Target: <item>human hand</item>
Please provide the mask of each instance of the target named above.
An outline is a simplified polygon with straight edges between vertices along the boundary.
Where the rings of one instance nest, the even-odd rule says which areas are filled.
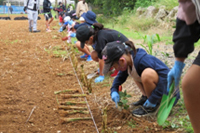
[[[95,83],[102,82],[104,80],[104,76],[101,76],[101,75],[95,79]]]
[[[63,31],[63,27],[60,27],[60,30],[58,31],[62,32]]]
[[[147,99],[145,103],[144,102],[143,106],[148,108],[151,107],[156,107],[156,104],[153,104]]]
[[[25,13],[27,9],[27,6],[25,6],[23,10],[24,10]]]
[[[70,37],[76,37],[76,33],[72,33],[71,32]]]
[[[118,103],[120,99],[120,98],[119,94],[115,91],[111,93],[112,102],[113,101],[114,101],[116,105],[116,109],[118,107]]]
[[[168,81],[167,88],[167,92],[169,92],[170,85],[171,85],[173,81],[174,79],[175,84],[175,88],[179,86],[180,76],[181,78],[182,71],[185,65],[183,62],[179,61],[176,60],[174,65],[172,69],[169,71],[167,81]]]

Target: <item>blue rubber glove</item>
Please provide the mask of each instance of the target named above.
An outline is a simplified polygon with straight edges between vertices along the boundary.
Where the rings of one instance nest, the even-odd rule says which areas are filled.
[[[169,71],[167,80],[168,82],[167,88],[167,92],[169,92],[170,86],[172,83],[174,79],[175,84],[175,88],[179,86],[180,76],[181,78],[182,71],[185,65],[183,62],[179,61],[175,61],[175,63],[172,69]]]
[[[147,99],[145,103],[144,102],[143,106],[148,108],[151,107],[156,107],[156,104],[153,104]]]
[[[58,31],[62,32],[63,31],[63,27],[60,27],[60,30]]]
[[[101,75],[95,79],[95,83],[102,82],[104,80],[104,76],[101,76]]]
[[[118,107],[118,103],[120,99],[120,98],[119,94],[115,91],[114,90],[111,94],[112,101],[114,101],[116,105],[116,109]]]
[[[51,7],[50,5],[50,9],[53,9],[52,5]]]
[[[70,37],[76,37],[76,33],[72,33],[71,32]]]
[[[68,24],[71,25],[73,24],[73,21],[70,20],[69,22],[68,20]]]

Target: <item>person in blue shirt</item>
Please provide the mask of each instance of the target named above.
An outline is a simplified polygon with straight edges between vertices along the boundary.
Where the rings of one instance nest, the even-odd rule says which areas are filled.
[[[143,97],[147,97],[141,101],[140,99],[136,106],[140,106],[140,107],[132,111],[132,114],[139,117],[149,115],[157,110],[161,101],[162,95],[167,92],[167,75],[169,71],[169,69],[162,61],[155,57],[151,55],[147,54],[145,50],[140,48],[136,49],[134,45],[131,41],[122,42],[118,41],[114,41],[114,42],[107,43],[103,50],[102,51],[102,57],[105,63],[103,73],[106,74],[112,66],[113,67],[117,70],[120,70],[117,76],[114,80],[111,89],[111,97],[113,101],[117,104],[120,100],[120,95],[119,97],[118,90],[119,86],[123,84],[126,80],[128,76],[131,76],[138,87],[142,93]],[[176,96],[176,100],[175,105],[180,97],[180,93],[178,92],[174,95]]]

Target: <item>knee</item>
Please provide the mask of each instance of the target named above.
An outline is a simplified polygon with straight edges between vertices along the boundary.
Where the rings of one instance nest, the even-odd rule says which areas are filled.
[[[156,83],[157,83],[159,78],[159,77],[156,71],[150,68],[146,68],[142,73],[141,78],[142,82],[145,83],[153,83],[151,82]]]
[[[96,51],[92,51],[91,54],[92,59],[97,62],[99,61],[98,56]]]
[[[80,48],[80,42],[78,40],[75,45],[76,45],[77,48]]]

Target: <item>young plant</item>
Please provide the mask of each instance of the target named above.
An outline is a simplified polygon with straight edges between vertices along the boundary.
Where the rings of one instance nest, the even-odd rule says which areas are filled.
[[[138,32],[137,32],[143,39],[145,44],[146,42],[148,47],[147,47],[142,44],[138,44],[140,45],[146,50],[148,54],[152,55],[153,53],[153,45],[156,41],[155,37],[158,39],[156,40],[160,42],[160,38],[159,34],[153,34],[152,36],[148,35],[143,36]]]
[[[123,93],[122,91],[119,92],[120,98],[121,98],[119,103],[118,104],[121,108],[127,110],[129,107],[129,105],[127,105],[128,101],[128,99],[126,99],[131,97],[131,95],[128,95],[126,91],[126,89]]]

